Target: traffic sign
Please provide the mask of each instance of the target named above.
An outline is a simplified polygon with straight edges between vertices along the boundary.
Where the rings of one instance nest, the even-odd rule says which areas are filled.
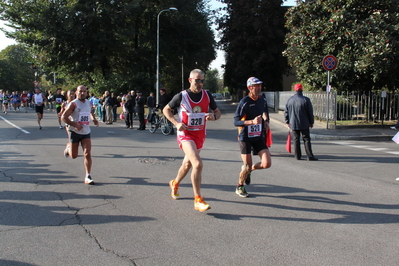
[[[38,86],[40,82],[35,81],[33,82],[35,87],[37,87]]]
[[[338,65],[338,61],[336,57],[332,55],[328,55],[323,58],[322,64],[325,70],[330,71],[334,70],[337,66]]]

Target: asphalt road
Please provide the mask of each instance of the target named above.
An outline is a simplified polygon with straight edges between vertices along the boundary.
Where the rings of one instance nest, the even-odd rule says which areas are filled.
[[[184,154],[178,149],[174,136],[163,136],[159,130],[155,133],[123,129],[121,122],[92,128],[93,158],[92,178],[98,183],[92,187],[84,184],[83,156],[74,160],[64,158],[62,153],[66,143],[66,132],[58,128],[55,113],[45,112],[42,130],[37,129],[34,112],[1,114],[0,121],[0,265],[398,265],[399,229],[399,207],[397,173],[397,146],[393,142],[345,141],[314,140],[313,145],[314,153],[320,160],[316,162],[297,161],[285,151],[286,129],[273,123],[272,168],[252,173],[252,184],[246,188],[251,197],[241,198],[234,193],[241,164],[235,129],[232,122],[234,107],[228,102],[218,102],[223,115],[220,120],[208,123],[208,137],[201,153],[204,163],[202,194],[213,209],[203,213],[194,210],[190,177],[186,178],[180,186],[181,200],[171,200],[168,182],[175,176]]]

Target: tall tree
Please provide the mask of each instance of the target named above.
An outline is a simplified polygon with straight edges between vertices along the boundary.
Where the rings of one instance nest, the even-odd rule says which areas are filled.
[[[10,45],[5,49],[0,52],[0,83],[3,90],[15,91],[32,90],[34,86],[33,82],[34,80],[34,72],[31,68],[31,64],[29,63],[32,59],[28,50],[22,45]]]
[[[236,93],[238,90],[246,88],[246,81],[250,76],[255,76],[264,81],[264,84],[267,90],[280,90],[282,87],[282,78],[283,74],[287,69],[287,63],[285,58],[283,58],[282,53],[285,48],[284,42],[285,32],[284,24],[285,22],[284,16],[285,8],[281,6],[283,1],[279,0],[220,0],[227,5],[225,15],[219,19],[219,25],[218,29],[222,31],[222,37],[219,43],[220,47],[225,50],[226,58],[224,80],[224,84],[229,87],[231,93]]]
[[[187,58],[187,68],[200,67],[205,70],[211,61],[215,58],[213,33],[210,28],[208,15],[205,1],[197,0],[167,0],[163,1],[155,0],[121,0],[117,1],[101,0],[89,0],[85,1],[67,0],[50,1],[46,0],[27,1],[19,0],[5,0],[0,3],[0,18],[8,21],[15,31],[6,33],[10,36],[32,48],[43,68],[57,72],[60,77],[67,77],[86,84],[91,84],[100,91],[111,89],[115,91],[126,91],[133,88],[147,90],[153,87],[155,82],[157,15],[162,10],[174,6],[180,11],[162,13],[160,26],[161,48],[161,60],[162,72],[162,83],[172,88],[180,89],[181,79],[180,56]]]
[[[218,79],[219,81],[219,73],[217,69],[211,69],[206,72],[206,81],[204,85],[204,89],[209,91],[213,93],[219,92],[221,89],[219,86]]]
[[[393,89],[398,86],[399,54],[399,1],[395,0],[322,0],[300,2],[296,7],[291,8],[287,14],[287,27],[291,32],[287,34],[286,41],[288,46],[285,52],[290,64],[296,67],[297,78],[308,84],[315,89],[321,89],[326,85],[327,73],[321,65],[323,57],[330,54],[335,56],[340,61],[337,69],[332,72],[332,86],[338,90],[366,90],[386,88]]]

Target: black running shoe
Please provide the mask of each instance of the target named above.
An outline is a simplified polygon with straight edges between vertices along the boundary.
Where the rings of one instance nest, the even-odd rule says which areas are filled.
[[[246,191],[246,190],[244,186],[237,186],[236,189],[235,193],[241,197],[248,197],[249,195]]]

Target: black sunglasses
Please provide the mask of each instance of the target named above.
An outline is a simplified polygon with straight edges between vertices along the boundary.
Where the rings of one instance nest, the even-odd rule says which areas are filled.
[[[197,79],[191,78],[194,79],[196,83],[204,83],[205,81],[205,79],[200,80],[202,79]]]

